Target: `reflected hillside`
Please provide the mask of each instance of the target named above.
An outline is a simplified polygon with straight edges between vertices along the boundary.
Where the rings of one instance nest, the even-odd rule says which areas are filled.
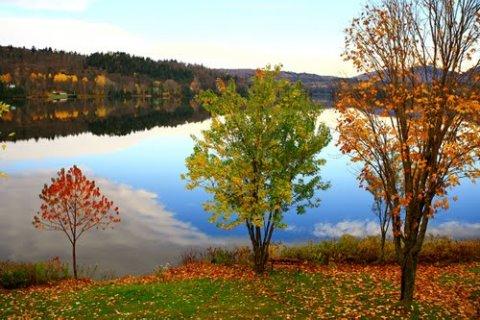
[[[151,128],[157,126],[174,126],[188,122],[202,121],[208,117],[208,113],[199,108],[194,108],[189,105],[160,99],[124,100],[93,99],[87,100],[48,101],[42,100],[21,100],[10,103],[14,108],[0,120],[1,141],[12,141],[45,138],[53,139],[62,136],[75,135],[86,132],[90,132],[96,135],[124,135],[137,131]],[[13,132],[13,136],[8,135]]]

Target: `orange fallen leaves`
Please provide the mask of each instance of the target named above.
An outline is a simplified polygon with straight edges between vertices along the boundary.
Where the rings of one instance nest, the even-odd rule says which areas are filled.
[[[399,293],[400,269],[397,265],[365,265],[343,264],[327,266],[304,263],[296,263],[278,262],[273,264],[273,270],[295,273],[299,272],[305,274],[330,279],[333,286],[345,286],[358,289],[358,293],[350,292],[348,296],[342,297],[342,305],[335,306],[335,312],[344,315],[349,319],[357,319],[360,315],[367,316],[377,316],[387,309],[394,314],[403,315],[405,310],[395,305]],[[269,275],[258,276],[252,269],[246,266],[224,266],[201,262],[188,264],[168,269],[157,274],[138,276],[127,276],[110,281],[74,280],[66,280],[54,285],[33,287],[16,291],[4,291],[0,293],[7,295],[21,293],[25,295],[25,299],[39,291],[46,293],[51,297],[60,296],[68,292],[74,292],[92,285],[113,284],[118,285],[143,284],[200,279],[223,280],[242,280],[253,285],[257,294],[270,297],[274,301],[281,302],[286,298],[284,294],[289,295],[304,290],[300,288],[286,288],[284,293],[280,295],[269,287]],[[480,263],[464,263],[466,264],[434,265],[420,265],[417,272],[416,289],[415,299],[423,305],[436,306],[442,309],[453,317],[461,319],[473,319],[480,315],[479,275]],[[311,304],[311,310],[316,309],[317,317],[328,317],[327,307],[333,298],[329,296],[329,291],[319,287],[318,291],[305,293],[305,304]],[[354,297],[365,297],[364,293],[368,291],[368,300],[373,301],[378,297],[384,297],[390,305],[379,306],[373,309],[365,309],[364,302]],[[292,275],[291,285],[296,286],[304,286],[303,282],[295,282]],[[314,304],[317,299],[325,302],[324,306],[318,306]],[[391,283],[390,287],[384,284]]]
[[[251,280],[257,277],[254,271],[250,268],[246,266],[225,266],[202,262],[200,263],[193,263],[184,265],[179,267],[166,270],[162,275],[162,279],[167,281],[172,280],[199,279],[197,278],[219,279],[228,280],[232,279],[239,280]]]
[[[238,280],[251,280],[256,278],[256,274],[251,268],[244,266],[229,266],[219,265],[203,262],[196,263],[191,263],[176,267],[167,269],[159,274],[157,275],[131,276],[124,277],[111,281],[116,284],[131,284],[135,283],[144,284],[162,281],[174,281],[200,279],[216,279],[229,280],[233,279]]]
[[[470,263],[466,264],[452,264],[439,266],[433,265],[419,265],[417,272],[415,299],[421,302],[425,302],[430,305],[435,305],[446,309],[450,314],[455,315],[459,318],[471,319],[480,316],[479,276],[474,274],[471,270],[480,267],[479,263]],[[363,265],[345,264],[333,266],[322,266],[302,263],[304,264],[277,264],[275,268],[293,271],[301,271],[307,273],[317,273],[340,280],[355,279],[357,286],[362,287],[362,279],[361,275],[369,275],[377,285],[375,289],[375,295],[383,295],[388,293],[379,285],[383,282],[390,281],[395,285],[394,290],[387,292],[397,297],[399,296],[400,272],[400,268],[395,265]],[[471,281],[474,277],[477,281]]]
[[[461,318],[469,319],[480,314],[480,299],[471,299],[472,294],[478,289],[478,282],[472,282],[468,280],[473,274],[470,270],[479,265],[471,262],[470,264],[455,264],[442,266],[428,265],[420,265],[417,272],[416,289],[416,299],[420,302],[425,302],[431,305],[436,305]],[[274,270],[298,271],[306,273],[320,273],[324,276],[332,278],[339,282],[353,280],[358,287],[364,287],[362,275],[369,275],[375,284],[374,295],[383,295],[388,294],[395,298],[399,296],[400,268],[395,265],[361,265],[345,264],[333,266],[327,266],[302,263],[297,264],[285,263],[274,264]],[[205,263],[193,263],[180,267],[169,269],[162,275],[162,280],[166,281],[198,279],[203,278],[228,280],[233,279],[253,280],[259,278],[250,268],[238,266],[224,266]],[[380,285],[386,281],[390,281],[395,285],[393,290],[387,291]],[[455,274],[455,281],[444,283],[444,278]]]
[[[0,294],[8,296],[15,293],[16,294],[20,293],[26,296],[40,292],[47,293],[51,296],[53,296],[69,292],[73,292],[89,286],[95,283],[92,279],[68,279],[66,280],[61,280],[61,281],[49,284],[33,286],[21,289],[11,290],[7,290],[0,288]]]

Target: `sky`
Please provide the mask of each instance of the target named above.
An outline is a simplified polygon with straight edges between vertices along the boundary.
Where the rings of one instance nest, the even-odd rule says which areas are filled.
[[[0,45],[48,47],[83,53],[99,51],[122,51],[155,59],[174,59],[190,63],[197,63],[216,68],[255,68],[282,63],[284,70],[325,75],[350,76],[356,73],[352,66],[340,57],[343,48],[344,36],[343,31],[362,8],[364,0],[244,0],[240,1],[218,0],[138,0],[134,1],[104,0],[0,0]]]

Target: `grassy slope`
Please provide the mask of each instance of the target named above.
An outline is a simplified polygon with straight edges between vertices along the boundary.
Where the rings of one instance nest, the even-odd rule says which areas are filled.
[[[218,267],[196,274],[195,268],[201,269],[205,266],[194,266],[163,278],[151,278],[146,281],[131,279],[127,281],[118,280],[110,283],[76,284],[68,283],[58,286],[0,293],[0,318],[16,317],[41,318],[109,319],[113,318],[128,319],[307,319],[432,319],[473,318],[480,304],[480,264],[470,264],[445,267],[426,267],[419,270],[418,302],[407,310],[395,302],[398,294],[396,283],[398,275],[395,267],[365,267],[351,266],[277,269],[265,277],[250,277],[243,274],[238,277],[225,277]]]

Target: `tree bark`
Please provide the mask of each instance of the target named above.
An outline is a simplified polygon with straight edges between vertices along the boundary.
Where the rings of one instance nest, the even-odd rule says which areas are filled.
[[[409,250],[409,252],[405,252],[403,258],[401,269],[401,288],[400,301],[406,303],[412,303],[414,296],[415,283],[416,273],[418,258],[418,252],[412,251],[414,250]]]
[[[261,245],[254,248],[254,268],[256,272],[260,274],[265,272],[266,268],[266,264],[268,260],[268,245]]]
[[[72,264],[74,276],[75,279],[78,279],[77,269],[76,256],[76,242],[73,242],[72,245]]]
[[[381,244],[380,253],[379,262],[382,263],[384,262],[385,256],[385,249],[386,235],[382,230],[381,239]]]
[[[269,256],[268,252],[274,228],[273,223],[270,221],[271,217],[269,219],[270,222],[264,228],[263,233],[261,227],[255,226],[250,222],[246,220],[246,225],[248,230],[252,245],[254,258],[254,270],[260,274],[265,272],[267,263]]]

